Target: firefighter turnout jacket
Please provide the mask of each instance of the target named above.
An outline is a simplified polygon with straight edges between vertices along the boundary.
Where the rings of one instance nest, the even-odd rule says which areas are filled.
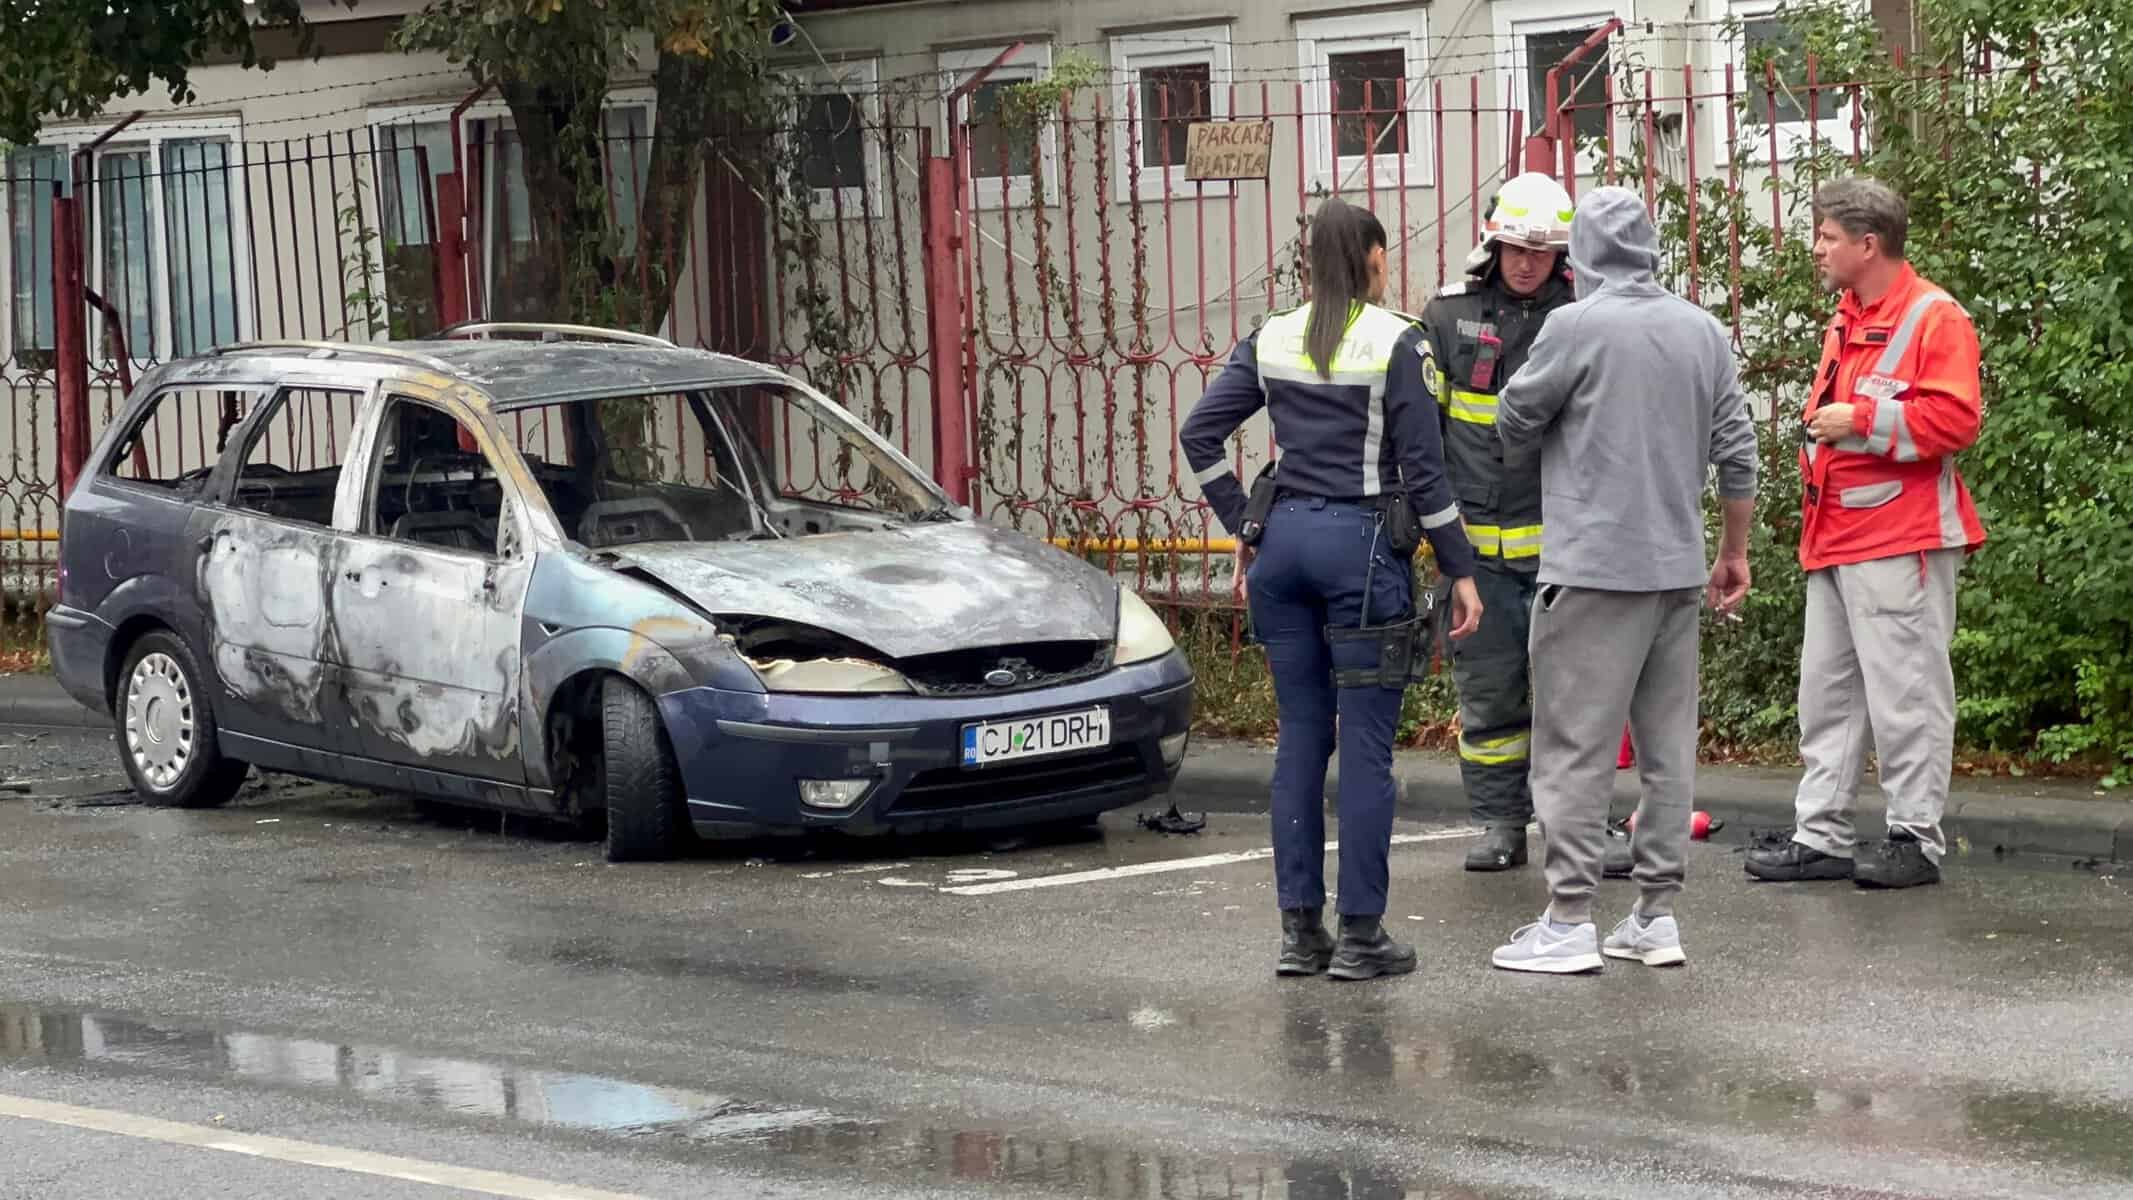
[[[1976,440],[1981,424],[1978,338],[1969,316],[1958,303],[1906,264],[1891,290],[1870,306],[1847,291],[1826,331],[1821,359],[1802,421],[1834,402],[1854,404],[1851,435],[1833,444],[1818,443],[1802,424],[1803,520],[1800,560],[1806,571],[1945,548],[1975,550],[1986,537],[1953,457]]]
[[[1507,468],[1496,428],[1498,393],[1509,378],[1524,363],[1548,313],[1574,300],[1572,284],[1560,269],[1531,298],[1516,298],[1502,288],[1493,272],[1487,281],[1467,280],[1445,286],[1424,308],[1419,320],[1426,333],[1424,380],[1441,412],[1446,466],[1478,560],[1484,565],[1533,573],[1538,569],[1543,536],[1541,474],[1538,460],[1519,468]]]

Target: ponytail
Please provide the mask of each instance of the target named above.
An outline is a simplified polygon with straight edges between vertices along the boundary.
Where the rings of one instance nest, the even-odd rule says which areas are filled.
[[[1332,363],[1355,309],[1370,295],[1369,256],[1371,249],[1387,246],[1387,235],[1380,221],[1368,211],[1333,197],[1325,201],[1313,222],[1309,246],[1312,304],[1306,328],[1306,355],[1323,378],[1331,379]]]

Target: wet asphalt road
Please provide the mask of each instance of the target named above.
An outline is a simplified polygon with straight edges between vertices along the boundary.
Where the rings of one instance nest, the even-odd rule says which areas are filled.
[[[33,780],[30,795],[0,791],[0,1197],[443,1195],[450,1190],[403,1177],[442,1170],[506,1172],[521,1195],[752,1196],[1076,1196],[1112,1200],[1447,1197],[2092,1197],[2133,1195],[2133,881],[2054,860],[1958,861],[1942,887],[1887,896],[1840,885],[1750,886],[1733,845],[1697,845],[1682,911],[1691,964],[1673,972],[1615,963],[1600,977],[1537,978],[1491,971],[1487,951],[1541,905],[1539,874],[1466,875],[1463,831],[1404,824],[1394,857],[1393,926],[1425,955],[1417,976],[1363,985],[1273,979],[1270,864],[1249,854],[1266,846],[1263,818],[1217,815],[1203,835],[1163,838],[1114,813],[1101,834],[1035,843],[780,844],[719,848],[685,863],[609,868],[596,847],[510,822],[427,813],[401,799],[297,783],[258,787],[219,813],[160,812],[123,803],[105,738],[0,733],[0,778]],[[153,1141],[159,1119],[213,1139],[282,1138],[307,1161]],[[1603,921],[1627,910],[1628,884],[1607,884]],[[56,1111],[126,1128],[53,1124]]]

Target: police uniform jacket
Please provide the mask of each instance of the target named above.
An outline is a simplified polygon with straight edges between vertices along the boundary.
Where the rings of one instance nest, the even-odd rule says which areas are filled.
[[[1548,313],[1574,300],[1572,285],[1560,271],[1550,276],[1536,296],[1520,299],[1503,290],[1493,271],[1487,281],[1468,280],[1446,286],[1422,309],[1426,388],[1441,410],[1445,463],[1476,554],[1484,565],[1532,573],[1538,569],[1543,534],[1541,472],[1538,459],[1507,467],[1497,429],[1498,395],[1505,382],[1524,364]],[[1485,338],[1499,342],[1491,362]]]
[[[1243,340],[1187,418],[1179,436],[1186,458],[1218,520],[1234,535],[1240,528],[1248,497],[1225,452],[1225,441],[1259,408],[1267,409],[1281,453],[1276,479],[1284,490],[1331,499],[1374,502],[1404,489],[1445,577],[1464,578],[1473,573],[1473,550],[1459,523],[1461,513],[1444,469],[1442,434],[1425,381],[1424,335],[1413,319],[1373,305],[1359,305],[1334,356],[1330,379],[1321,375],[1305,351],[1310,305],[1305,306],[1271,315],[1258,331]]]

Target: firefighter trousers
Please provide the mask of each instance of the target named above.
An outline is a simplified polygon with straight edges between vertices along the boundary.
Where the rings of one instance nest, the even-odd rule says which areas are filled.
[[[1483,560],[1474,577],[1486,615],[1479,629],[1463,642],[1449,643],[1451,667],[1459,698],[1461,733],[1458,745],[1463,782],[1474,820],[1485,826],[1524,826],[1535,816],[1529,774],[1532,717],[1529,656],[1530,616],[1537,588],[1535,573]],[[1450,604],[1443,604],[1442,615],[1449,617]]]
[[[1327,627],[1354,628],[1364,623],[1366,594],[1369,625],[1407,621],[1413,614],[1413,568],[1388,549],[1375,510],[1320,498],[1281,500],[1273,508],[1248,575],[1248,600],[1256,634],[1265,647],[1275,687],[1279,726],[1272,796],[1272,830],[1278,901],[1281,909],[1318,908],[1325,903],[1325,784],[1338,730],[1339,912],[1345,916],[1379,916],[1385,911],[1396,789],[1391,773],[1393,746],[1405,688],[1335,687],[1335,669],[1372,668],[1381,653],[1375,641],[1329,643]]]

